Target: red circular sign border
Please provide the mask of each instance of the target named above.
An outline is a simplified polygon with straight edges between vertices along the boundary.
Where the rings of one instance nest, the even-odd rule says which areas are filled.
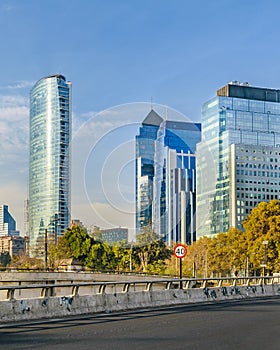
[[[174,255],[175,257],[180,259],[184,258],[187,254],[187,249],[185,245],[181,244],[177,244],[174,248]],[[182,256],[177,256],[175,252],[175,250],[179,247],[183,247],[185,250],[185,254]]]

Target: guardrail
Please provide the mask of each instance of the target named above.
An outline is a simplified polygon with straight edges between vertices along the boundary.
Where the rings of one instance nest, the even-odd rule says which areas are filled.
[[[204,289],[214,287],[231,287],[244,286],[248,287],[279,284],[280,280],[280,276],[262,276],[260,277],[245,277],[237,278],[233,277],[219,278],[191,278],[155,280],[146,280],[115,282],[76,282],[72,281],[68,283],[56,283],[48,284],[48,281],[34,284],[30,280],[30,284],[22,285],[18,281],[19,285],[10,285],[0,286],[0,300],[6,300],[11,301],[19,299],[42,298],[63,296],[68,295],[72,296],[85,295],[116,294],[118,293],[139,292],[143,291],[146,292],[161,290],[180,289],[186,290],[196,288]]]
[[[39,281],[3,281],[0,285],[0,323],[5,322],[53,318],[71,315],[77,315],[128,310],[152,307],[162,307],[174,305],[184,305],[192,303],[215,302],[221,301],[226,302],[248,298],[271,297],[280,297],[280,289],[279,276],[261,276],[263,277],[221,278],[176,278],[136,280],[117,281],[71,281],[57,282],[48,279]]]

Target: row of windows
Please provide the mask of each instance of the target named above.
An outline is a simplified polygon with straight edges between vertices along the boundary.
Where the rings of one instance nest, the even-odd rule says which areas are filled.
[[[280,104],[276,102],[262,101],[244,99],[229,97],[224,97],[220,96],[218,97],[220,108],[230,109],[248,111],[254,112],[267,113],[273,113],[280,114]],[[204,109],[209,108],[216,106],[217,102],[217,96],[210,104],[208,101],[208,103],[204,105]]]
[[[255,188],[249,187],[251,188],[243,187],[237,187],[236,190],[238,191],[242,190],[240,191],[248,191],[253,192],[251,191],[260,192],[278,192],[278,190],[277,189],[269,188],[262,188],[258,187],[260,188],[253,187]],[[280,193],[280,190],[279,191]]]
[[[265,169],[277,169],[278,167],[277,165],[269,164],[270,165],[264,163],[258,164],[254,163],[236,163],[236,167],[239,168],[244,168]],[[271,163],[273,163],[272,161]],[[277,160],[276,161],[277,163]]]
[[[277,172],[262,171],[240,170],[236,170],[236,175],[254,176],[258,176],[273,177],[277,178],[278,176],[280,179],[280,171],[279,173]]]
[[[250,149],[245,149],[237,147],[238,152],[244,153],[243,152],[247,153],[251,153],[256,154],[256,153],[268,155],[280,155],[280,152],[276,150],[275,152],[275,150],[267,149],[268,150],[262,149],[257,149],[259,150],[253,149],[254,150]]]
[[[251,180],[237,179],[236,183],[242,183],[259,184],[276,186],[280,186],[280,181],[279,183],[277,182],[269,182],[269,180],[263,181],[258,181],[254,180],[256,181]]]
[[[260,195],[251,197],[245,196],[244,195],[242,192],[240,197],[240,194],[237,194],[237,198],[257,199],[260,201],[249,200],[245,201],[245,206],[253,208],[257,206],[260,202],[264,200],[267,201],[275,199],[278,199],[279,197],[277,194],[273,195],[274,194]],[[241,204],[237,199],[237,204],[238,206],[238,202],[240,203],[239,206],[242,207],[244,206],[244,201],[241,201]]]

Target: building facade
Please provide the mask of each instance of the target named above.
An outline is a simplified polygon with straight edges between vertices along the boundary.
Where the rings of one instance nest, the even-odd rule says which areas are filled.
[[[180,242],[184,244],[191,244],[196,238],[196,231],[195,216],[196,206],[195,202],[196,192],[196,179],[195,170],[196,166],[195,155],[196,145],[201,139],[201,125],[198,123],[194,123],[178,121],[171,121],[167,120],[161,123],[158,133],[155,150],[155,168],[154,187],[153,210],[153,223],[155,231],[170,245],[174,242]]]
[[[217,91],[216,97],[204,104],[202,108],[202,140],[197,147],[197,232],[198,238],[205,235],[210,236],[221,232],[225,232],[231,227],[242,229],[242,222],[254,207],[261,202],[279,198],[280,173],[278,168],[280,159],[280,90],[252,87],[247,83],[232,82]]]
[[[16,230],[16,222],[15,220],[9,212],[9,210],[8,205],[0,205],[0,236],[19,236],[19,231]]]
[[[15,255],[17,255],[24,254],[26,250],[26,238],[18,236],[0,236],[0,253],[3,253],[8,252],[11,258]]]
[[[142,123],[139,131],[139,135],[136,136],[136,209],[136,234],[140,233],[141,229],[146,226],[152,224],[152,213],[153,191],[154,167],[155,143],[157,137],[157,133],[160,125],[163,119],[152,109]]]
[[[117,227],[119,228],[113,228],[100,230],[99,238],[102,239],[100,240],[109,244],[115,244],[119,242],[127,243],[128,241],[128,230],[127,228],[123,228]]]
[[[29,247],[31,255],[41,255],[46,231],[48,240],[56,241],[57,237],[63,233],[70,223],[70,164],[71,154],[70,150],[71,132],[71,83],[66,81],[65,77],[60,74],[45,77],[39,80],[32,89],[30,93],[30,154],[29,177]]]

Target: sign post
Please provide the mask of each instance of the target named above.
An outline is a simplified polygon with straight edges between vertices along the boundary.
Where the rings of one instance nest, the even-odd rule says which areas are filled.
[[[174,253],[175,257],[180,259],[180,289],[182,289],[182,283],[181,278],[182,280],[182,259],[186,256],[187,252],[187,249],[185,245],[181,244],[177,244],[174,248]]]

